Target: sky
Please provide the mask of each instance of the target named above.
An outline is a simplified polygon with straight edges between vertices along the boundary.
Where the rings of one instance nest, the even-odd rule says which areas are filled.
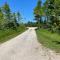
[[[25,23],[29,21],[34,21],[34,17],[33,10],[36,5],[38,0],[0,0],[0,7],[3,6],[6,1],[9,5],[12,12],[18,12],[19,11],[20,12],[23,19],[21,20]],[[42,0],[43,4],[45,1],[46,0]]]

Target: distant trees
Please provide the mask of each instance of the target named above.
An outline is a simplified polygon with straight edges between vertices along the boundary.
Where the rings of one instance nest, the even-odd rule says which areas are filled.
[[[21,16],[19,12],[15,13],[12,13],[12,12],[8,4],[6,3],[1,7],[0,8],[0,29],[4,29],[9,28],[16,29],[19,25],[18,21],[19,23],[21,19],[20,15]]]
[[[30,27],[36,27],[37,25],[37,23],[35,22],[27,21],[29,22],[25,23],[25,26]]]

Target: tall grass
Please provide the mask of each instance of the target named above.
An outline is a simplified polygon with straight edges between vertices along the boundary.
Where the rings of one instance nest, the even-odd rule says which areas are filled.
[[[26,28],[21,26],[16,29],[18,30],[8,29],[4,30],[0,30],[0,43],[1,43],[5,42],[14,37],[20,34],[26,30]]]
[[[38,39],[38,41],[48,48],[52,48],[50,49],[57,51],[55,52],[60,52],[60,35],[56,33],[52,33],[47,30],[43,29],[39,29],[41,30],[36,30],[37,35]]]

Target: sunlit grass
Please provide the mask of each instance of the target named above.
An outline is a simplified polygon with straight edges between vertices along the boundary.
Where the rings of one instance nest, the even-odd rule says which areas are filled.
[[[43,44],[45,46],[52,49],[53,50],[57,51],[55,52],[60,52],[60,35],[56,33],[51,33],[50,31],[43,29],[38,30],[36,31],[39,42]]]
[[[0,30],[0,43],[1,43],[5,42],[14,37],[20,34],[26,30],[24,27],[19,27],[18,26],[17,31],[12,29],[2,30]]]

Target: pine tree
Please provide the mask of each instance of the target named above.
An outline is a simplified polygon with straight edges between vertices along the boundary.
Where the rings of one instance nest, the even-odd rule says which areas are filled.
[[[34,11],[35,19],[38,23],[38,28],[40,28],[41,20],[42,22],[41,18],[42,14],[41,3],[42,3],[41,0],[38,0],[37,6],[35,7]]]
[[[6,23],[8,24],[10,22],[11,18],[11,11],[9,6],[6,2],[3,7],[3,12],[5,16]]]

